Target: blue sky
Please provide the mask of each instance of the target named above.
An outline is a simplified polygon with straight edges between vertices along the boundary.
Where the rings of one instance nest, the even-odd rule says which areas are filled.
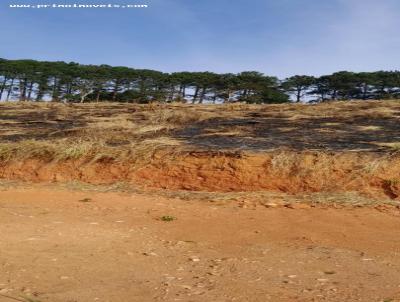
[[[0,32],[2,39],[0,46],[0,57],[11,59],[28,58],[52,61],[56,60],[73,61],[82,63],[118,65],[154,69],[168,72],[185,70],[194,71],[237,72],[248,70],[256,70],[282,78],[295,74],[321,75],[341,70],[366,71],[400,69],[400,0],[394,0],[117,0],[64,1],[50,0],[1,0],[0,5]],[[11,9],[8,4],[32,4],[56,3],[101,4],[105,3],[130,4],[149,4],[148,9]]]

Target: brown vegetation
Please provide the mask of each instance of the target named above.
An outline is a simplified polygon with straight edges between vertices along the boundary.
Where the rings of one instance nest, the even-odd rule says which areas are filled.
[[[142,105],[105,103],[97,104],[5,103],[0,106],[0,157],[1,163],[0,174],[2,178],[41,181],[67,181],[78,180],[87,182],[108,184],[122,181],[159,188],[213,191],[240,191],[271,190],[291,193],[306,192],[340,192],[353,191],[376,197],[398,198],[400,194],[400,157],[397,153],[400,140],[400,103],[396,101],[379,102],[369,101],[365,102],[339,102],[314,105],[247,105],[243,104],[211,105],[154,104]]]

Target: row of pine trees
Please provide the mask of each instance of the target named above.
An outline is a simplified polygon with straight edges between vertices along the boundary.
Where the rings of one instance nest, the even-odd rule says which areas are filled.
[[[125,67],[114,67],[107,65],[84,65],[76,63],[38,61],[34,60],[12,60],[0,59],[0,100],[39,101],[47,100],[69,102],[90,102],[109,101],[147,103],[152,101],[167,102],[215,103],[240,101],[250,103],[270,103],[299,102],[303,101],[314,102],[331,100],[374,99],[393,99],[400,98],[400,71],[384,71],[355,73],[343,71],[319,77],[297,75],[282,80],[254,71],[248,71],[235,74],[230,73],[220,74],[209,72],[184,72],[164,73],[159,71],[144,69],[136,69]]]

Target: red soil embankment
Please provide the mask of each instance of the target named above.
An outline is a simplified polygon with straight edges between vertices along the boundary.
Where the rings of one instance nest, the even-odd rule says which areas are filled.
[[[335,192],[356,191],[372,197],[388,197],[394,199],[400,198],[400,156],[396,155],[369,153],[350,153],[294,152],[284,151],[267,153],[201,152],[186,152],[178,154],[159,153],[155,155],[150,163],[144,164],[139,167],[126,162],[111,161],[91,162],[81,160],[57,162],[48,162],[32,159],[19,162],[11,162],[3,163],[0,167],[0,177],[14,180],[63,182],[68,181],[80,181],[96,184],[109,184],[123,181],[158,188],[200,191],[217,191],[221,192],[267,190],[291,193],[314,192]]]

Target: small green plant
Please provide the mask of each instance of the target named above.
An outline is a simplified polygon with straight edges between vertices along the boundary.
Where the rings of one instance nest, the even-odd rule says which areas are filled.
[[[73,145],[66,148],[59,154],[59,158],[63,160],[75,160],[83,157],[89,153],[90,149],[90,148],[89,144],[80,143],[80,144]]]
[[[163,216],[159,219],[162,221],[166,222],[170,222],[176,220],[177,218],[173,216],[165,215],[167,216]]]

